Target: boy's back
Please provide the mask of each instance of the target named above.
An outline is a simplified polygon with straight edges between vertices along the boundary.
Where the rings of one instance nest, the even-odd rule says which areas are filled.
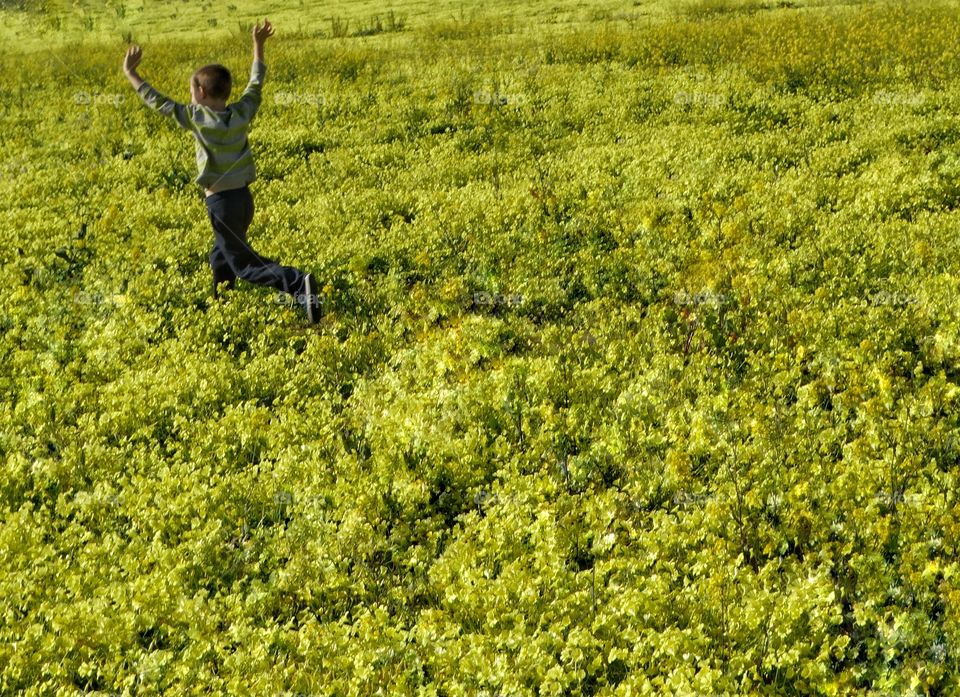
[[[196,140],[196,157],[199,174],[195,180],[209,193],[242,187],[256,179],[256,170],[247,137],[249,127],[260,106],[262,95],[262,86],[266,68],[262,60],[254,59],[250,79],[239,101],[226,106],[223,112],[201,104],[181,104],[160,93],[145,81],[137,89],[138,94],[148,106],[172,118],[180,127],[193,133]]]

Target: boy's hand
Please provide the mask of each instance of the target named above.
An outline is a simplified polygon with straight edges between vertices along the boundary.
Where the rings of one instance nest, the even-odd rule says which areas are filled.
[[[142,57],[142,49],[137,45],[131,45],[127,50],[123,63],[123,68],[124,72],[134,89],[139,89],[143,82],[142,78],[137,74],[136,69],[140,62]]]
[[[264,23],[262,26],[258,23],[253,27],[253,40],[256,45],[263,46],[266,39],[273,35],[274,30],[268,19],[265,18]]]
[[[254,26],[252,31],[253,37],[253,43],[254,61],[258,61],[263,62],[263,49],[266,39],[273,35],[274,31],[268,19],[265,18],[262,26],[258,23]]]
[[[124,73],[128,75],[135,71],[142,58],[142,51],[140,47],[136,45],[131,45],[127,51],[123,63],[123,67]]]

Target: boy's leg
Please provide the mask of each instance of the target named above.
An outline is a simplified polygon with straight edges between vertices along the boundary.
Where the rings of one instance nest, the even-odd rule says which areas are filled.
[[[253,216],[253,202],[249,189],[244,187],[217,193],[206,198],[208,214],[216,236],[216,245],[221,251],[229,268],[235,276],[251,283],[268,286],[293,295],[303,294],[305,273],[294,267],[284,266],[255,252],[246,241],[246,233]]]
[[[218,298],[218,286],[223,283],[227,284],[228,289],[233,289],[235,286],[236,275],[230,267],[227,261],[227,258],[218,241],[215,241],[214,245],[210,253],[209,260],[213,275],[213,292],[214,298]]]

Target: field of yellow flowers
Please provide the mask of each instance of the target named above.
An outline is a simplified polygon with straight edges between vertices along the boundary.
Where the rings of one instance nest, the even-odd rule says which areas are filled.
[[[213,238],[197,185],[191,137],[141,103],[120,72],[127,42],[144,46],[143,76],[161,91],[188,102],[187,78],[200,64],[224,62],[241,82],[250,69],[249,28],[268,3],[67,2],[19,0],[1,3],[0,135],[0,694],[430,695],[436,697],[566,695],[952,695],[960,689],[960,3],[817,0],[605,0],[510,3],[302,2],[274,12],[263,103],[250,137],[258,169],[251,240],[260,252],[317,273],[326,316],[315,328],[284,295],[243,284],[214,302],[206,258]]]

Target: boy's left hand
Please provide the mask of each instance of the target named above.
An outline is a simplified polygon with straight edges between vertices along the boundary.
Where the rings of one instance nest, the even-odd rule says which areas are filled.
[[[128,49],[123,62],[124,73],[129,74],[134,71],[139,64],[142,58],[142,51],[140,47],[136,45],[132,45]]]

